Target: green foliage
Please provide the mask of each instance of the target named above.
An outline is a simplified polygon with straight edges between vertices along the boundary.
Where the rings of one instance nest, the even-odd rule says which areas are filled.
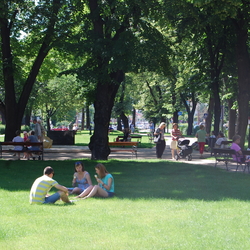
[[[33,109],[40,109],[46,116],[46,118],[51,118],[56,114],[59,120],[65,119],[65,115],[72,110],[72,106],[76,108],[80,103],[80,99],[77,95],[77,81],[75,76],[71,75],[66,76],[62,75],[64,76],[54,78],[47,82],[41,83],[38,92],[38,96],[34,105]]]
[[[0,124],[0,133],[1,135],[5,134],[5,125]]]
[[[25,131],[29,132],[31,129],[31,127],[26,125],[22,125],[24,126],[21,126],[21,130],[22,132]]]

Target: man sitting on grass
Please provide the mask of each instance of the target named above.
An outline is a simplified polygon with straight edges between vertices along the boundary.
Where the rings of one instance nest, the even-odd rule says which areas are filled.
[[[66,187],[59,185],[57,181],[53,180],[52,178],[54,175],[54,171],[52,167],[49,166],[44,169],[44,175],[36,179],[33,184],[31,188],[30,195],[30,203],[33,204],[39,204],[54,203],[61,198],[61,200],[65,202],[66,203],[70,203],[70,201],[68,198],[68,190]],[[56,187],[59,191],[54,194],[50,196],[49,197],[48,193],[52,187]]]

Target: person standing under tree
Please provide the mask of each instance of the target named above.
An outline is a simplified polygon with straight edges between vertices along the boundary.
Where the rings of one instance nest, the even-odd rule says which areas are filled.
[[[38,141],[41,141],[42,134],[41,133],[41,127],[39,123],[38,124],[37,119],[33,119],[34,129],[34,135],[37,137]]]
[[[171,132],[171,140],[172,138],[170,146],[171,149],[172,159],[175,159],[175,151],[179,150],[178,149],[177,146],[179,138],[182,137],[182,133],[181,132],[178,128],[178,124],[177,123],[173,123],[173,128]]]
[[[206,133],[204,125],[201,124],[198,131],[197,130],[196,136],[198,139],[199,150],[200,154],[200,158],[203,158],[204,147],[205,147],[207,133]]]
[[[155,136],[156,134],[156,136],[160,134],[160,139],[159,143],[156,144],[156,154],[158,159],[161,159],[166,146],[166,144],[164,136],[164,130],[166,125],[163,121],[156,130],[154,134]]]

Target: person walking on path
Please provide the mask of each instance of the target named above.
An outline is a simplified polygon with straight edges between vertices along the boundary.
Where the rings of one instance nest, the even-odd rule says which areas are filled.
[[[66,203],[71,203],[69,199],[68,198],[68,190],[66,187],[59,185],[57,181],[51,178],[54,177],[54,171],[52,167],[48,166],[44,169],[44,175],[36,179],[33,184],[30,191],[30,204],[39,204],[54,203],[61,198],[61,200],[65,202]],[[59,190],[59,191],[54,194],[50,196],[49,197],[48,193],[52,187],[54,187]]]
[[[204,125],[201,124],[198,131],[197,130],[196,136],[198,140],[199,150],[200,154],[200,158],[203,158],[204,147],[205,147],[207,133],[206,133]]]
[[[179,150],[178,149],[177,146],[179,138],[182,137],[182,133],[181,132],[178,128],[178,124],[177,123],[173,123],[173,128],[171,132],[171,140],[172,138],[170,146],[171,149],[172,159],[175,159],[175,151]]]
[[[156,144],[156,154],[158,159],[161,159],[166,146],[166,144],[164,136],[164,129],[166,125],[163,121],[156,130],[154,134],[155,135],[159,135],[160,133],[160,138],[159,143]]]

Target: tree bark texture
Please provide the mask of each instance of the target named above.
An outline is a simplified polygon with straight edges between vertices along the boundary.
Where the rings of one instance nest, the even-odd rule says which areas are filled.
[[[197,99],[196,101],[195,95],[196,94],[192,93],[192,107],[191,111],[189,106],[190,105],[188,105],[184,95],[181,94],[181,98],[184,105],[188,114],[188,122],[187,135],[191,135],[192,134],[193,126],[194,114],[196,109],[197,103]]]
[[[206,131],[209,135],[210,134],[212,125],[212,121],[214,110],[214,99],[210,94],[208,109],[208,115],[206,119],[205,118],[206,126]]]
[[[250,63],[247,44],[248,40],[248,31],[246,22],[240,12],[238,16],[238,21],[236,25],[237,34],[236,55],[237,59],[238,77],[238,117],[236,129],[236,133],[241,136],[241,143],[240,145],[243,149],[244,141],[245,143],[246,132],[248,121],[249,96],[250,82]]]
[[[4,109],[4,113],[6,120],[5,141],[11,141],[15,135],[15,131],[21,128],[21,124],[27,103],[34,84],[37,76],[39,72],[41,66],[51,47],[51,43],[53,39],[54,35],[54,29],[57,19],[57,15],[59,10],[61,6],[60,0],[54,0],[52,9],[51,18],[48,23],[47,32],[44,38],[39,51],[31,69],[28,77],[24,85],[20,96],[17,102],[16,97],[15,87],[14,70],[15,66],[13,64],[10,38],[11,34],[12,22],[15,21],[14,18],[10,21],[6,18],[2,16],[0,19],[1,35],[1,45],[3,65],[3,72],[5,92],[5,97],[4,104],[0,102],[0,104]],[[5,11],[9,11],[7,6],[5,6]]]
[[[95,109],[94,120],[95,127],[94,129],[94,133],[90,140],[89,147],[92,153],[91,159],[107,160],[110,153],[110,149],[108,145],[108,130],[111,116],[111,112],[114,104],[114,100],[120,85],[120,84],[124,79],[124,74],[121,70],[111,74],[111,82],[109,83],[99,82],[97,86],[96,92],[96,96],[94,104]]]
[[[236,127],[235,129],[237,115],[236,114],[236,110],[234,109],[232,109],[233,104],[233,100],[229,99],[228,102],[229,117],[228,132],[228,139],[233,139],[231,138],[235,135],[235,131]]]
[[[81,130],[84,130],[85,118],[85,110],[86,109],[82,108],[82,112],[81,123]]]

